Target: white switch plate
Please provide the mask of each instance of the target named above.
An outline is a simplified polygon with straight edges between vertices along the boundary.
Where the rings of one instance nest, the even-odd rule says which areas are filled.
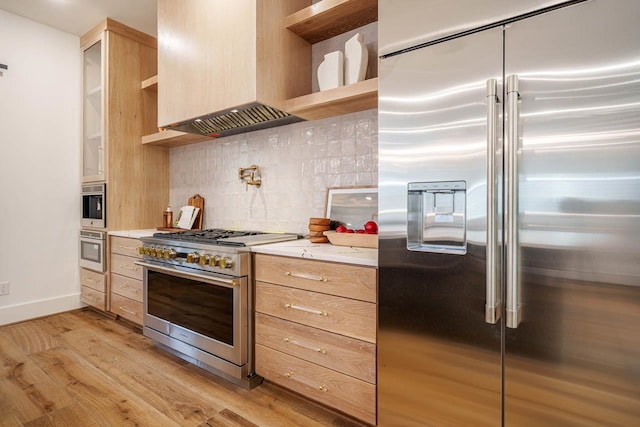
[[[5,281],[6,282],[0,282],[0,295],[5,295],[9,294],[9,282]]]

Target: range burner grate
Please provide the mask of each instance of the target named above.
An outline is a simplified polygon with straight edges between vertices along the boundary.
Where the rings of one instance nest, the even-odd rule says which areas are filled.
[[[176,232],[164,233],[155,233],[153,236],[158,238],[175,240],[192,242],[211,243],[219,242],[232,237],[240,237],[258,235],[266,233],[254,231],[226,230],[224,229],[207,229],[203,230],[188,230]]]

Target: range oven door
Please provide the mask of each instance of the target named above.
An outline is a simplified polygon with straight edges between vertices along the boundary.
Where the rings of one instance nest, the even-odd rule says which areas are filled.
[[[248,294],[248,277],[233,278],[213,273],[193,272],[171,266],[161,266],[146,262],[138,261],[144,268],[144,309],[143,322],[145,326],[240,366],[247,363]]]

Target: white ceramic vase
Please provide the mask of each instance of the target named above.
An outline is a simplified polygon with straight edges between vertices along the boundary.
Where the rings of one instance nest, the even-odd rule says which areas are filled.
[[[368,62],[368,51],[363,41],[364,35],[361,33],[357,33],[345,43],[345,53],[344,76],[344,84],[347,85],[361,81],[365,79]]]
[[[344,85],[344,55],[342,51],[336,51],[324,55],[324,59],[318,68],[317,73],[319,89],[322,91],[335,88]]]

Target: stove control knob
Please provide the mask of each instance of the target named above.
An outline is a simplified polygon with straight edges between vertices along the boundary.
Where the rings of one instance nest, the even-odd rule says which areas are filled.
[[[211,257],[208,255],[202,255],[199,260],[199,264],[202,266],[209,264],[210,260]]]
[[[228,257],[224,257],[219,260],[219,267],[223,269],[228,268],[232,268],[233,264],[233,263],[232,259]]]
[[[167,251],[167,254],[165,254],[165,259],[174,259],[177,257],[177,253],[175,250],[171,249]]]
[[[212,267],[215,267],[219,265],[220,260],[220,256],[216,255],[210,257],[209,265]]]
[[[163,256],[163,254],[166,249],[158,248],[157,247],[156,253],[156,257],[158,258],[162,258]]]
[[[150,248],[147,246],[145,246],[144,249],[144,254],[148,256],[150,255]]]
[[[200,255],[196,253],[191,253],[187,255],[186,262],[189,263],[198,263],[199,259],[200,259]]]
[[[141,255],[144,255],[145,253],[145,248],[144,246],[140,246],[138,249],[138,253]]]
[[[153,247],[149,249],[150,253],[149,254],[150,256],[155,257],[156,255],[156,248]]]

